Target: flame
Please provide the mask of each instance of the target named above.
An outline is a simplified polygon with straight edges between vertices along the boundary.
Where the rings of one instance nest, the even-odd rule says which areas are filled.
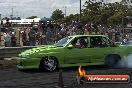
[[[79,71],[79,75],[82,76],[84,76],[86,74],[85,70],[81,68],[81,65],[78,70]]]

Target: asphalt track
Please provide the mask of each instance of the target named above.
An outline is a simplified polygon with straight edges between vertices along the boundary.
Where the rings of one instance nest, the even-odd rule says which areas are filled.
[[[1,68],[0,71],[0,88],[55,88],[58,84],[59,75],[59,71],[53,72],[48,72],[40,71],[36,69],[34,69],[22,71],[17,70],[15,67],[11,67],[6,68]],[[76,78],[78,67],[74,67],[70,68],[60,68],[64,71],[62,73],[64,85],[67,87],[65,88],[132,88],[132,82],[128,83],[120,84],[122,83],[116,84],[93,84],[95,83],[89,84],[78,84],[76,80]],[[106,66],[100,65],[98,66],[93,66],[83,67],[86,71],[87,74],[129,74],[131,78],[132,73],[132,69],[130,68],[113,68],[115,69],[109,68],[104,67]]]

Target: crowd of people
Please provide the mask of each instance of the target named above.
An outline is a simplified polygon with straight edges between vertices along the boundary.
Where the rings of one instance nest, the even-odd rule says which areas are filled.
[[[78,22],[74,21],[69,25],[65,23],[59,24],[61,25],[56,24],[52,24],[50,23],[47,25],[41,24],[41,26],[35,27],[30,28],[30,29],[26,29],[22,30],[22,32],[20,32],[20,37],[22,38],[22,42],[23,46],[30,46],[41,45],[52,44],[64,37],[68,36],[84,34],[94,34],[92,33],[96,34],[107,35],[112,41],[113,39],[113,35],[114,37],[114,41],[117,42],[122,40],[122,37],[124,37],[123,33],[118,30],[118,29],[107,28],[107,29],[102,28],[102,27],[95,24],[89,23],[91,24],[85,23],[87,24],[82,24]],[[9,46],[13,47],[17,46],[17,42],[16,44],[17,39],[15,35],[15,32],[11,31],[6,31],[5,33],[4,31],[4,36],[5,46],[7,47],[11,47]],[[27,31],[27,30],[28,30],[28,34]]]
[[[10,46],[14,47],[17,46],[16,42],[16,38],[14,32],[8,31],[10,32],[6,31],[3,36],[4,36],[5,47],[12,47]]]

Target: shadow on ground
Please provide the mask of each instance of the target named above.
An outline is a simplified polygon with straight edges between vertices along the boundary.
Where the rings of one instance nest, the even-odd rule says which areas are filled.
[[[104,65],[91,65],[91,66],[82,66],[83,69],[85,69],[85,70],[89,71],[89,70],[105,70],[105,69],[108,70],[108,69],[111,69],[111,68],[108,67]],[[79,67],[79,66],[74,66],[74,67],[63,67],[63,68],[59,68],[58,70],[55,71],[54,72],[59,72],[59,70],[63,70],[64,72],[77,71]],[[41,73],[41,72],[51,73],[51,72],[44,71],[39,69],[25,69],[25,70],[18,70],[23,72],[26,72],[26,73]],[[112,69],[116,69],[116,68],[112,68]],[[52,72],[53,73],[53,72]]]
[[[82,66],[83,69],[88,70],[95,70],[98,69],[96,70],[103,69],[108,69],[110,68],[104,65],[92,65],[90,66]],[[64,71],[77,71],[79,67],[80,66],[74,66],[76,67],[71,67],[59,68],[62,69]]]

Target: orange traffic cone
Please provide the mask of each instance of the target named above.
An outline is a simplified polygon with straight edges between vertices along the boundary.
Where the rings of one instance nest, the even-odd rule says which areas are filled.
[[[59,73],[59,77],[58,84],[56,88],[64,88],[64,86],[62,74],[62,70],[60,70]]]

